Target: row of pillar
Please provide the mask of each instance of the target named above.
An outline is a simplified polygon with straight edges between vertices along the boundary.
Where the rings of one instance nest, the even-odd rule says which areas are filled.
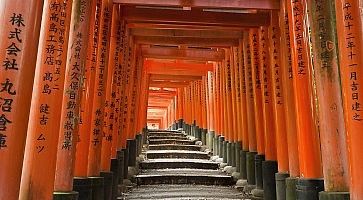
[[[136,158],[141,152],[146,125],[148,76],[143,68],[143,61],[138,48],[134,43],[126,28],[121,6],[110,0],[95,0],[89,1],[77,0],[11,1],[5,0],[0,3],[1,20],[3,27],[0,31],[1,60],[3,64],[0,70],[0,164],[0,199],[32,199],[36,200],[59,199],[116,199],[125,184],[124,179],[128,179],[128,168],[136,168]]]
[[[172,113],[166,124],[175,128],[182,128],[200,140],[218,155],[229,165],[235,167],[241,178],[247,180],[248,185],[254,185],[253,195],[255,199],[350,199],[358,200],[363,197],[362,168],[363,164],[359,148],[359,143],[362,137],[359,132],[363,125],[360,104],[360,76],[362,62],[361,53],[363,39],[362,34],[361,2],[357,0],[335,1],[321,0],[315,1],[305,0],[281,1],[281,10],[271,11],[270,26],[251,28],[245,31],[238,47],[225,48],[226,56],[224,61],[215,63],[214,71],[204,75],[202,80],[193,82],[187,87],[180,89],[170,109],[176,110],[177,114]]]

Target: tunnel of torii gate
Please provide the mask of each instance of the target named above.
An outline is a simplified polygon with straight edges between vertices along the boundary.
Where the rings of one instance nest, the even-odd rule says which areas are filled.
[[[135,165],[146,144],[147,134],[153,129],[178,130],[201,141],[216,156],[222,158],[224,163],[235,168],[245,188],[252,188],[253,199],[303,200],[328,199],[363,200],[363,110],[361,106],[363,91],[363,67],[362,0],[232,0],[226,1],[208,0],[1,0],[0,5],[0,179],[0,200],[97,199],[116,199],[130,168]]]

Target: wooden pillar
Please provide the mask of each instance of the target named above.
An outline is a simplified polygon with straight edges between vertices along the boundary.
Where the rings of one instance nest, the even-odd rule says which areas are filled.
[[[202,82],[203,81],[199,80],[197,82],[196,93],[197,91],[197,102],[196,107],[198,111],[198,117],[197,115],[198,121],[198,125],[201,130],[203,128],[203,124],[202,109],[202,92],[201,87],[202,89]]]
[[[113,10],[113,15],[118,13],[118,17],[114,16],[118,21],[116,28],[111,31],[111,39],[117,41],[111,42],[112,48],[115,48],[115,52],[114,56],[110,57],[110,62],[112,58],[116,69],[116,75],[114,79],[112,87],[114,87],[113,92],[114,90],[114,100],[113,117],[114,122],[112,126],[112,141],[111,154],[111,158],[117,158],[117,151],[121,149],[119,145],[119,141],[121,140],[120,136],[121,114],[122,85],[123,70],[126,68],[122,65],[123,57],[123,47],[122,49],[123,41],[123,34],[125,30],[124,22],[121,20],[122,14],[119,5],[114,5],[112,9],[117,9],[117,11]]]
[[[215,64],[214,67],[215,81],[214,85],[215,95],[215,108],[214,112],[215,116],[216,134],[218,136],[222,135],[221,134],[221,124],[220,119],[222,116],[222,112],[220,112],[221,101],[220,100],[220,70],[217,64]]]
[[[243,36],[243,50],[244,54],[243,59],[245,71],[246,95],[246,109],[248,129],[248,148],[250,152],[257,152],[257,147],[255,121],[254,112],[255,114],[254,104],[254,100],[253,83],[252,79],[253,79],[252,71],[251,50],[251,45],[249,41],[249,33],[245,32]]]
[[[259,59],[260,71],[261,87],[263,103],[262,104],[264,128],[265,155],[265,159],[271,161],[277,161],[276,148],[276,139],[274,119],[274,114],[272,98],[272,80],[270,60],[269,49],[269,45],[268,28],[264,26],[259,28],[259,55],[260,55]]]
[[[41,30],[33,90],[33,96],[32,100],[28,126],[28,132],[19,198],[22,199],[52,199],[55,175],[57,147],[58,142],[62,104],[66,62],[67,58],[67,48],[71,15],[72,1],[66,1],[50,0],[44,2],[43,13],[42,28]]]
[[[137,120],[136,131],[139,135],[142,132],[143,128],[147,127],[146,126],[145,119],[145,108],[147,108],[147,99],[148,87],[148,80],[149,74],[148,76],[147,72],[143,66],[142,69],[143,67],[142,74],[142,75],[140,87],[140,92],[139,105],[140,107],[137,112]],[[141,62],[140,64],[142,64]]]
[[[102,134],[105,100],[107,83],[108,61],[110,38],[110,31],[112,12],[112,0],[102,0],[101,13],[99,40],[98,47],[96,71],[95,82],[95,89],[93,94],[93,100],[90,135],[91,134],[90,140],[88,160],[88,176],[94,176],[96,177],[100,175],[101,165],[100,161],[101,159],[101,155],[103,132]]]
[[[142,80],[143,64],[142,66],[143,58],[141,57],[141,53],[138,48],[135,55],[135,70],[132,93],[131,97],[131,106],[130,121],[130,125],[129,132],[131,137],[128,139],[135,139],[137,132],[136,127],[138,118],[137,117],[138,110],[140,106],[139,102],[141,94],[141,86]]]
[[[93,0],[91,6],[91,15],[88,32],[90,33],[87,48],[87,58],[85,68],[85,74],[83,80],[81,102],[80,118],[79,127],[79,132],[76,151],[75,164],[74,177],[87,177],[87,173],[89,149],[90,140],[91,132],[91,119],[93,100],[93,95],[95,87],[95,76],[97,60],[97,49],[99,40],[100,18],[101,13],[100,8],[101,4],[100,3],[101,0]]]
[[[308,0],[309,9],[315,12],[311,12],[310,23],[312,27],[312,35],[314,62],[314,74],[316,86],[319,111],[318,113],[319,121],[319,130],[321,142],[322,159],[323,163],[324,185],[325,191],[330,192],[338,192],[349,191],[349,176],[346,137],[346,131],[344,122],[343,105],[342,100],[340,78],[339,72],[338,49],[336,31],[335,3],[326,0],[314,1]]]
[[[0,71],[0,81],[1,85],[0,94],[0,158],[1,167],[0,176],[0,199],[15,199],[18,197],[20,185],[25,144],[26,139],[31,99],[35,68],[37,57],[38,42],[43,5],[43,1],[33,0],[25,1],[4,0],[0,2],[0,11],[1,15],[0,19],[2,26],[0,33],[0,44],[1,48],[0,59],[3,63]]]
[[[238,140],[238,130],[239,130],[237,125],[238,121],[237,101],[236,84],[235,74],[234,74],[236,66],[234,52],[232,48],[230,48],[229,50],[228,48],[229,57],[229,61],[226,61],[228,66],[228,62],[229,62],[229,71],[227,71],[227,76],[230,80],[228,84],[227,85],[227,89],[230,89],[231,97],[230,105],[231,113],[230,118],[231,116],[231,135],[232,139],[231,142],[236,143]]]
[[[299,147],[300,176],[304,178],[322,178],[320,142],[314,121],[314,110],[315,112],[314,101],[313,84],[312,80],[311,63],[309,51],[309,47],[308,28],[305,23],[307,13],[305,8],[306,2],[305,0],[300,0],[288,3],[288,11],[290,27],[290,37],[292,53],[292,69],[294,77],[295,100],[297,123],[297,132]]]
[[[208,104],[207,110],[209,114],[208,120],[209,118],[209,123],[208,130],[210,131],[214,131],[216,130],[215,123],[216,125],[215,112],[215,108],[216,104],[215,99],[215,76],[214,72],[208,72],[207,81],[208,82],[207,87],[207,95],[208,93],[207,100],[207,106]]]
[[[131,52],[131,50],[129,46],[129,40],[128,33],[126,28],[125,23],[123,23],[122,40],[122,45],[121,49],[122,53],[121,52],[122,57],[120,61],[120,63],[123,67],[122,66],[121,77],[121,86],[120,113],[120,125],[119,123],[120,128],[119,129],[120,135],[118,143],[118,147],[121,149],[125,149],[126,147],[126,141],[127,135],[125,132],[125,130],[127,126],[126,122],[127,120],[127,106],[129,94],[128,92],[129,92],[130,87],[128,87],[130,79],[131,73],[131,66],[129,63],[129,59]]]
[[[110,171],[111,163],[111,151],[113,140],[117,140],[117,136],[114,132],[115,124],[115,107],[117,80],[119,67],[118,62],[120,40],[121,35],[119,35],[121,30],[120,13],[121,15],[119,5],[116,4],[111,7],[112,11],[111,24],[111,29],[109,41],[110,41],[109,48],[109,52],[107,72],[107,80],[105,88],[105,96],[104,111],[102,132],[103,136],[102,140],[101,157],[101,171],[108,172]],[[114,155],[116,152],[114,150]]]
[[[74,0],[72,7],[71,25],[69,34],[70,36],[68,47],[68,54],[66,62],[65,81],[63,95],[58,145],[54,189],[55,192],[69,192],[73,190],[73,180],[75,161],[76,146],[78,137],[81,99],[83,78],[85,69],[89,35],[84,33],[88,32],[91,13],[91,2],[87,2],[79,0]]]
[[[229,137],[229,127],[228,114],[227,99],[226,82],[227,82],[226,77],[226,67],[223,62],[220,66],[221,74],[221,99],[222,105],[221,103],[221,108],[223,115],[223,119],[222,117],[221,122],[223,125],[223,130],[222,132],[225,139],[227,142],[230,138]]]
[[[195,125],[195,100],[194,102],[195,95],[194,88],[195,84],[196,83],[192,82],[190,88],[190,98],[191,114],[191,125]]]
[[[226,132],[227,130],[226,122],[227,118],[226,114],[225,97],[225,92],[224,81],[225,83],[224,71],[223,66],[222,68],[221,63],[218,63],[218,67],[220,75],[220,86],[219,84],[220,90],[220,111],[221,115],[220,119],[221,129],[221,135],[225,137],[226,140],[227,138]]]
[[[235,108],[236,116],[235,114],[236,122],[235,128],[236,136],[236,142],[240,143],[241,146],[242,144],[243,126],[244,126],[242,118],[243,118],[242,103],[241,99],[242,101],[241,95],[242,97],[241,80],[241,72],[242,74],[240,67],[241,63],[240,62],[240,51],[239,47],[233,47],[233,52],[234,68],[232,73],[234,77],[233,76],[234,80],[235,102]]]
[[[248,125],[247,104],[247,92],[246,71],[246,65],[244,62],[244,57],[245,53],[243,47],[244,47],[243,40],[244,39],[240,39],[239,43],[239,47],[236,49],[238,57],[239,62],[238,69],[238,73],[240,77],[239,79],[240,85],[240,111],[241,119],[240,117],[241,128],[242,140],[241,138],[242,144],[242,150],[247,151],[248,151],[249,147],[248,129],[249,123]]]
[[[133,40],[131,36],[130,38],[129,45],[130,51],[129,56],[129,60],[128,64],[130,65],[131,70],[129,79],[128,83],[126,87],[128,87],[128,92],[127,105],[125,108],[126,112],[127,110],[126,120],[126,124],[124,132],[127,136],[127,139],[133,139],[134,133],[132,132],[133,126],[133,119],[134,109],[136,94],[136,83],[138,74],[137,63],[138,61],[136,57],[137,51],[138,51],[136,46],[133,42]],[[168,118],[170,115],[170,113],[168,113]],[[170,124],[166,124],[167,126]]]
[[[361,13],[359,11],[359,5],[357,0],[347,0],[343,2],[336,2],[336,19],[339,53],[340,73],[342,88],[342,94],[344,105],[344,113],[348,145],[348,155],[350,163],[350,198],[353,200],[357,200],[363,198],[363,170],[362,172],[363,163],[361,151],[361,146],[362,136],[361,132],[363,125],[362,111],[360,108],[361,102],[360,95],[363,95],[362,86],[363,82],[362,75],[363,73],[362,68],[363,64],[362,55],[363,57],[362,50],[363,45]]]
[[[210,131],[211,125],[211,110],[212,108],[209,101],[211,93],[210,92],[210,83],[211,79],[210,74],[212,72],[207,72],[207,76],[206,74],[204,82],[205,98],[205,105],[206,123],[206,128],[209,132]]]
[[[286,105],[284,108],[285,112],[287,135],[288,152],[289,164],[289,172],[291,177],[299,177],[300,175],[299,157],[298,156],[298,146],[296,118],[295,95],[295,90],[293,86],[294,79],[295,77],[292,71],[292,53],[290,37],[290,20],[288,16],[287,3],[286,1],[282,1],[280,12],[281,48],[280,54],[282,59],[281,62],[282,87],[282,91],[287,91],[282,93],[284,101]]]
[[[275,175],[278,171],[277,155],[276,144],[275,119],[275,115],[273,107],[273,98],[272,79],[272,75],[271,70],[272,66],[270,62],[271,58],[269,52],[270,50],[268,32],[268,27],[264,26],[259,28],[259,43],[260,67],[261,71],[260,72],[262,97],[263,101],[262,104],[264,127],[265,157],[265,161],[262,162],[262,173],[263,181],[264,197],[266,200],[271,199],[276,199],[276,180]]]
[[[254,90],[254,86],[252,68],[254,67],[252,64],[252,44],[250,40],[249,32],[244,32],[243,37],[243,48],[244,56],[243,60],[245,68],[246,95],[246,109],[248,129],[248,152],[246,152],[246,177],[248,184],[252,185],[256,185],[255,172],[255,156],[258,152],[256,132],[256,127],[257,125],[255,121],[255,112],[254,101],[255,97]]]
[[[201,100],[202,108],[201,115],[203,123],[202,126],[204,130],[202,131],[206,131],[208,129],[207,112],[207,93],[206,89],[207,81],[207,76],[203,76],[202,79],[201,84]]]
[[[255,121],[256,125],[255,127],[256,131],[257,151],[260,155],[265,155],[264,128],[263,114],[262,103],[261,79],[260,74],[261,68],[259,62],[260,62],[259,57],[260,57],[259,52],[259,33],[257,29],[250,29],[249,34],[250,43],[251,47],[251,61],[253,89],[254,97],[254,109]]]
[[[289,173],[288,145],[287,136],[286,122],[285,111],[287,104],[283,98],[283,94],[288,91],[283,91],[282,74],[282,67],[281,49],[280,40],[281,38],[279,22],[279,17],[278,12],[272,10],[271,15],[271,23],[269,29],[269,44],[270,48],[269,52],[270,62],[270,71],[272,78],[271,80],[272,88],[271,98],[273,106],[275,128],[276,138],[276,147],[278,166],[278,171],[281,173]]]

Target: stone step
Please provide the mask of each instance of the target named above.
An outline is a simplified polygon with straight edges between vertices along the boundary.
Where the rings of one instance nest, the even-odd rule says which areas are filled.
[[[156,132],[152,133],[148,133],[149,138],[151,136],[173,136],[186,137],[187,135],[183,133],[179,133],[175,132],[176,133],[172,132],[164,132],[166,133],[162,132],[163,133],[159,132]]]
[[[140,163],[140,168],[143,169],[163,169],[180,168],[184,168],[203,169],[213,169],[215,170],[219,168],[219,164],[215,162],[209,160],[197,159],[150,159],[144,161]]]
[[[175,130],[148,130],[149,134],[151,132],[158,132],[169,133],[167,132],[172,133],[174,132],[181,133],[181,131]]]
[[[198,169],[154,169],[152,170],[143,170],[140,174],[135,176],[136,181],[138,185],[176,184],[186,184],[207,185],[231,185],[235,184],[235,183],[232,177],[224,174],[224,173],[218,170]]]
[[[153,135],[148,137],[149,140],[158,139],[174,139],[185,140],[189,139],[185,136],[173,135]]]
[[[150,138],[149,143],[149,144],[153,145],[158,144],[171,144],[188,145],[194,145],[195,143],[195,141],[188,140],[184,140],[170,139],[153,139],[151,140]]]
[[[246,199],[243,193],[231,187],[226,186],[222,186],[192,185],[143,185],[133,189],[128,193],[123,196],[118,198],[119,200],[124,199],[134,200],[138,199],[142,200],[155,199],[165,199],[176,200],[185,199],[198,200],[202,199],[215,200],[241,200]]]
[[[146,151],[146,157],[149,159],[169,158],[173,158],[178,159],[178,158],[185,159],[209,159],[210,157],[207,153],[199,151],[178,150],[177,150],[148,150],[150,151]]]
[[[170,144],[161,144],[157,145],[149,145],[149,149],[152,150],[186,150],[195,151],[199,151],[201,150],[201,146],[199,145],[186,145]]]

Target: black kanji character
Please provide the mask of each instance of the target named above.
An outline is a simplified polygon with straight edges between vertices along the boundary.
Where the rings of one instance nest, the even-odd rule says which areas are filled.
[[[98,138],[96,138],[92,140],[93,145],[96,146],[98,146],[96,145],[100,143],[100,142]]]
[[[71,120],[74,119],[75,115],[74,117],[74,112],[73,111],[69,111],[68,113],[67,111],[67,119]]]
[[[5,70],[18,70],[17,66],[16,59],[9,60],[7,57],[6,60],[3,61],[3,65],[5,68]]]
[[[69,101],[67,104],[67,109],[75,109],[77,105],[75,101]]]
[[[16,95],[16,91],[14,89],[12,92],[13,82],[12,84],[8,78],[7,77],[6,82],[2,83],[1,84],[2,89],[1,87],[0,92],[2,92],[6,91],[8,94],[12,95]]]
[[[6,131],[7,129],[7,124],[11,124],[13,122],[6,118],[6,117],[3,113],[0,117],[0,131]]]
[[[17,56],[17,53],[21,51],[16,45],[13,41],[12,44],[6,48],[7,54],[8,55],[12,55]]]
[[[20,43],[22,43],[22,40],[19,36],[22,30],[21,29],[15,28],[15,29],[14,31],[10,31],[9,37],[7,38],[11,39],[15,39],[14,38]]]
[[[66,123],[64,125],[64,129],[68,131],[73,130],[73,125],[70,121],[66,121]]]
[[[8,147],[7,146],[7,143],[6,145],[7,139],[6,141],[7,136],[1,133],[0,134],[0,149]]]
[[[3,103],[0,103],[1,110],[4,112],[11,112],[12,108],[13,99],[2,99],[0,96],[0,99],[4,100],[3,101]]]
[[[62,149],[69,150],[70,150],[70,149],[72,145],[72,141],[70,140],[67,140],[63,141],[62,145]]]
[[[41,104],[40,109],[40,113],[42,113],[49,114],[49,110],[50,106],[47,104]]]
[[[46,83],[43,87],[43,89],[42,93],[45,94],[51,94],[52,91],[49,85],[47,84]]]
[[[40,125],[44,125],[42,126],[47,125],[48,119],[49,119],[46,115],[42,115],[42,117],[40,117]]]
[[[53,74],[49,72],[46,72],[43,76],[43,81],[47,81],[52,82],[53,78]]]
[[[353,116],[353,120],[360,121],[362,121],[361,115],[357,113],[356,112]]]
[[[18,14],[18,15],[15,13],[14,12],[12,17],[11,17],[9,22],[13,23],[11,24],[13,25],[17,25],[18,27],[23,26],[25,26],[23,16],[22,18],[22,14]]]

